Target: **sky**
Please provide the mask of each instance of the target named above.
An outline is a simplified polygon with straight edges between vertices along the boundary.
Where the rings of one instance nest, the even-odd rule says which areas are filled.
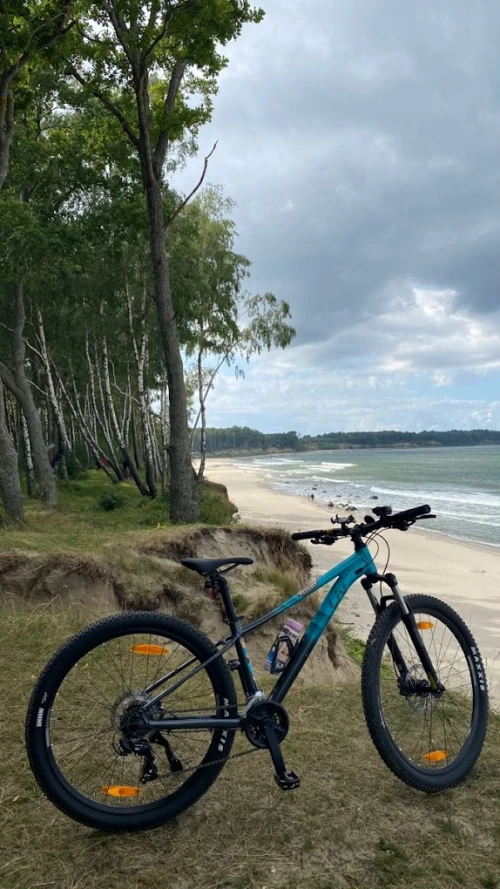
[[[252,358],[242,380],[229,370],[220,375],[206,407],[210,426],[248,425],[263,431],[295,430],[302,434],[340,430],[401,429],[500,428],[500,14],[499,0],[419,0],[260,0],[267,14],[262,24],[246,26],[241,37],[228,48],[230,63],[221,78],[212,121],[200,131],[198,159],[192,159],[174,184],[188,191],[199,175],[202,157],[219,141],[206,178],[238,203],[233,213],[239,235],[237,249],[253,262],[248,288],[253,293],[270,291],[290,304],[296,337],[291,347]]]

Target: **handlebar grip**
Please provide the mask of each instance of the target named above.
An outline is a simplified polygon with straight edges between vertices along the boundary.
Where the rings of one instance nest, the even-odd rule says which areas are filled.
[[[303,540],[316,538],[320,536],[325,534],[325,531],[318,530],[314,531],[310,531],[298,532],[291,534],[292,540]]]
[[[423,505],[416,507],[412,508],[396,513],[389,517],[393,520],[409,520],[417,518],[420,516],[423,516],[431,512],[431,507],[428,505]]]

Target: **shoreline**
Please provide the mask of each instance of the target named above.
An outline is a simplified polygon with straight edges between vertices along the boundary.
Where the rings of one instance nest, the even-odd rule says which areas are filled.
[[[500,549],[484,544],[452,538],[440,532],[414,528],[404,533],[391,531],[385,535],[391,549],[390,568],[397,575],[404,592],[433,595],[446,601],[460,614],[472,631],[487,666],[493,698],[500,700]],[[340,507],[329,508],[324,504],[311,501],[303,495],[278,491],[269,485],[264,473],[256,467],[243,468],[234,464],[234,458],[213,458],[206,468],[207,479],[225,485],[243,524],[280,527],[291,532],[326,525],[332,512],[346,512]],[[364,590],[357,582],[340,605],[335,617],[356,637],[365,642],[374,620],[374,615]],[[305,544],[313,559],[312,575],[317,576],[352,553],[350,540],[340,540],[331,548]],[[387,557],[381,540],[377,562],[381,571]]]
[[[294,498],[302,502],[312,503],[306,495],[288,491],[274,487],[261,468],[250,465],[246,468],[236,463],[237,457],[211,457],[214,463],[226,464],[237,470],[254,475],[264,487],[273,492],[289,498]],[[422,534],[441,539],[482,551],[486,550],[500,555],[500,544],[485,542],[447,533],[441,530],[434,530],[423,525],[412,526],[412,533]],[[345,507],[335,502],[330,509],[324,501],[315,499],[314,504],[330,516],[333,510],[346,511]],[[365,513],[371,511],[369,506],[364,509],[352,509],[351,512],[361,521]],[[215,471],[220,471],[218,466]]]

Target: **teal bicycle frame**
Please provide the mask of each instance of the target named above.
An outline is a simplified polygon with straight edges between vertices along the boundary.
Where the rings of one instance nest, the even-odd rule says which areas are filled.
[[[240,678],[248,698],[259,691],[255,681],[254,672],[243,638],[260,627],[289,610],[329,583],[335,581],[312,618],[302,638],[279,677],[267,700],[282,702],[348,590],[363,575],[377,575],[377,570],[368,546],[363,543],[353,554],[316,579],[312,584],[297,593],[263,616],[241,626],[234,609],[225,578],[221,578],[225,587],[222,592],[232,634],[218,643],[219,651],[145,704],[144,711],[148,711],[217,658],[223,656],[230,648],[235,647],[238,653]],[[230,730],[242,727],[243,717],[230,718],[193,716],[184,718],[148,720],[150,728],[169,730],[200,729],[219,729]],[[148,695],[195,663],[196,658],[192,658],[156,681],[144,690]]]

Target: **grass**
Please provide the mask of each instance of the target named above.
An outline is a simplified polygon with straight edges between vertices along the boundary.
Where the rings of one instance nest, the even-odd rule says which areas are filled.
[[[298,585],[297,574],[290,571],[280,571],[275,569],[263,567],[265,568],[257,568],[254,573],[254,579],[276,589],[281,594],[280,597],[282,601],[297,592]]]
[[[340,633],[341,638],[348,656],[360,666],[361,666],[363,659],[366,646],[364,642],[356,638],[351,637],[346,633]]]
[[[124,482],[113,485],[102,472],[96,470],[87,472],[83,479],[58,482],[59,510],[47,511],[37,500],[26,500],[26,523],[22,526],[0,526],[0,553],[14,549],[35,550],[43,543],[43,552],[64,552],[101,551],[131,532],[170,528],[169,517],[169,496],[160,496],[154,500],[142,497],[133,483]],[[228,500],[227,491],[223,486],[205,482],[201,494],[201,523],[214,525],[229,524],[237,508]],[[102,503],[111,498],[118,498],[119,506],[110,510],[102,507]]]
[[[0,615],[3,642],[0,651],[0,691],[2,702],[0,776],[0,885],[5,889],[144,889],[324,889],[498,889],[500,882],[500,719],[492,716],[487,743],[480,762],[465,784],[445,794],[427,797],[401,784],[383,765],[371,743],[364,723],[358,688],[350,685],[311,688],[292,692],[286,702],[292,725],[283,749],[289,767],[301,774],[302,788],[285,795],[274,785],[269,757],[264,751],[229,763],[216,784],[202,800],[173,823],[143,835],[113,836],[86,829],[64,817],[42,797],[28,769],[23,746],[23,725],[26,706],[37,673],[59,643],[91,618],[86,612],[53,607],[4,607]],[[244,749],[242,738],[237,740],[237,750]]]

